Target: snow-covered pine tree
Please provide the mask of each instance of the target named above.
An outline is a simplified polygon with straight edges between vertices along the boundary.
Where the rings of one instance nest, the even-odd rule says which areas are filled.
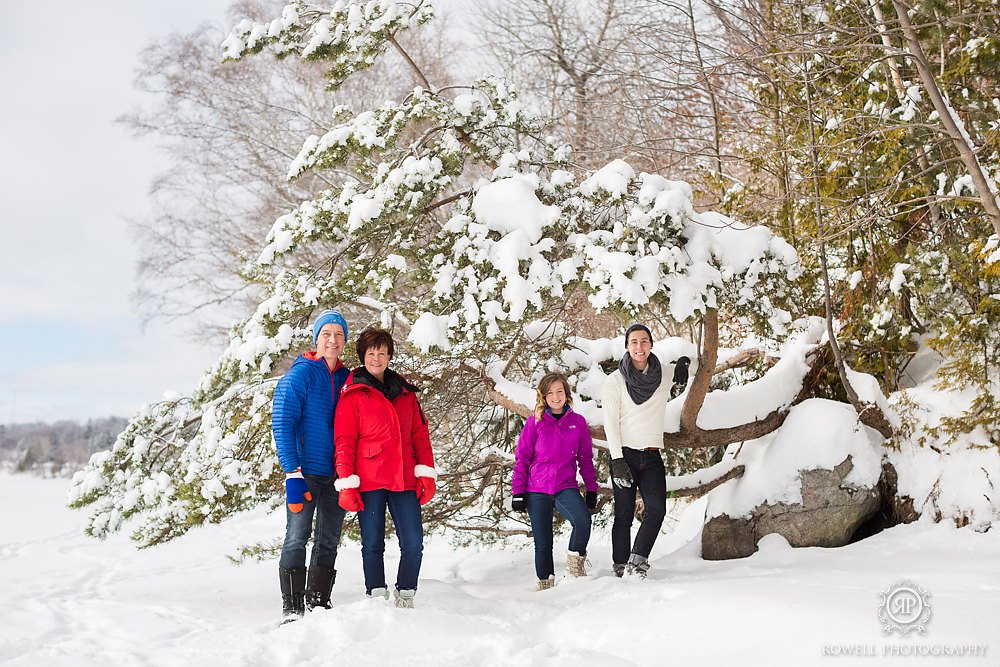
[[[513,437],[498,405],[530,404],[537,376],[555,366],[571,373],[582,411],[599,427],[596,398],[605,373],[599,364],[621,355],[619,346],[580,335],[580,311],[713,323],[720,311],[756,324],[774,341],[789,333],[790,317],[780,306],[799,267],[793,247],[762,227],[748,227],[720,214],[695,212],[690,187],[654,174],[638,173],[619,159],[592,173],[574,167],[570,147],[548,141],[503,78],[486,77],[461,88],[436,89],[413,62],[425,85],[371,110],[339,109],[328,133],[308,137],[289,169],[289,179],[315,170],[334,183],[277,220],[243,275],[266,292],[253,314],[233,327],[228,347],[192,394],[149,406],[133,417],[110,451],[98,453],[74,479],[69,501],[75,507],[90,507],[87,532],[99,538],[128,524],[140,546],[151,546],[260,504],[281,504],[281,475],[270,434],[270,400],[277,371],[288,356],[309,344],[306,326],[317,309],[338,304],[350,314],[354,331],[371,322],[389,327],[410,345],[394,361],[429,390],[424,395],[443,479],[442,493],[431,509],[435,523],[496,532],[502,510],[497,502]],[[332,87],[378,60],[390,48],[403,52],[396,36],[433,18],[429,2],[340,1],[327,10],[292,1],[273,22],[239,24],[223,45],[226,58],[239,59],[269,47],[278,55],[326,62]],[[694,427],[714,369],[713,326],[706,326],[704,364],[685,403],[681,426]],[[807,326],[786,355],[801,379],[808,369],[803,357],[819,337]],[[731,410],[713,426],[738,427],[763,415]],[[779,413],[794,399],[799,387],[791,387],[764,410]]]

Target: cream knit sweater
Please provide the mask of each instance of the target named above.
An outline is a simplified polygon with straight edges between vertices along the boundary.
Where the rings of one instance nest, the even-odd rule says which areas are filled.
[[[607,442],[612,458],[621,458],[623,446],[631,449],[662,448],[666,405],[669,399],[670,382],[664,370],[664,376],[659,386],[651,397],[640,405],[634,403],[628,393],[622,373],[617,370],[606,379],[603,389],[602,405]]]

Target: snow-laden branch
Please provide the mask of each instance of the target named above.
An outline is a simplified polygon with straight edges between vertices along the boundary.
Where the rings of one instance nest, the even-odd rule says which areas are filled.
[[[701,469],[686,475],[667,476],[667,491],[674,496],[682,496],[699,497],[725,482],[742,476],[745,471],[745,466],[737,462],[732,458],[724,458],[723,460],[709,467]]]
[[[335,86],[355,72],[367,68],[385,51],[398,32],[428,21],[433,17],[433,10],[429,3],[421,0],[415,2],[397,2],[390,0],[379,0],[374,2],[340,1],[326,9],[297,0],[284,6],[279,18],[266,22],[242,21],[234,28],[221,45],[225,59],[238,59],[246,55],[260,52],[267,45],[280,57],[294,53],[303,59],[322,60],[329,62],[331,83]]]
[[[681,415],[690,387],[678,398],[668,402],[664,420],[664,446],[668,448],[699,448],[723,445],[756,438],[771,432],[780,426],[788,410],[801,396],[813,367],[819,361],[824,332],[821,318],[811,318],[803,323],[802,328],[786,342],[775,356],[779,359],[760,379],[730,389],[708,392],[696,418],[696,428],[684,432],[681,426]],[[464,363],[463,369],[479,376],[486,386],[488,395],[494,403],[526,418],[533,412],[535,392],[531,386],[505,378],[502,373],[503,363],[497,362],[483,368]],[[574,408],[588,419],[594,439],[602,441],[606,439],[600,407],[594,400],[583,400],[576,403]],[[588,358],[581,349],[576,363],[593,369],[602,359]],[[587,379],[590,386],[601,385],[603,380]],[[717,367],[706,375],[713,375]]]
[[[478,183],[473,197],[457,208],[443,230],[430,262],[435,281],[431,298],[425,304],[409,340],[425,354],[471,338],[495,339],[545,313],[547,305],[563,297],[573,288],[584,289],[593,308],[635,311],[655,305],[662,307],[679,323],[723,307],[751,311],[776,334],[782,336],[791,316],[772,302],[787,293],[789,282],[799,273],[798,256],[791,246],[764,227],[751,227],[719,214],[694,212],[689,185],[652,174],[634,172],[624,161],[616,160],[573,187],[573,175],[558,169],[547,175],[525,171],[524,157],[509,156],[494,173],[492,181]]]

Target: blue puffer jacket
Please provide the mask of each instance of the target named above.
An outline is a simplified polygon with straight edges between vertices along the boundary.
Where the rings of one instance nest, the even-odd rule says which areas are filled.
[[[350,371],[338,361],[336,368],[331,372],[325,360],[311,352],[299,356],[278,383],[274,391],[272,415],[272,432],[281,466],[287,474],[301,467],[304,474],[333,476],[334,434],[333,427],[335,410],[340,391]]]

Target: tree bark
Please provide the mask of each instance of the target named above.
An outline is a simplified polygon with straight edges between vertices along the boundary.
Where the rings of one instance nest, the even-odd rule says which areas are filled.
[[[736,466],[724,474],[710,481],[694,486],[675,489],[668,493],[673,497],[690,497],[694,499],[698,498],[724,483],[732,479],[742,477],[745,472],[745,466],[741,464]]]
[[[718,356],[718,312],[712,308],[703,316],[703,340],[699,350],[698,367],[683,405],[680,418],[680,434],[694,434],[698,432],[697,417],[704,403],[709,387]]]
[[[723,446],[733,443],[756,439],[775,431],[783,424],[790,407],[801,400],[801,396],[784,408],[776,409],[761,419],[735,426],[715,429],[706,429],[696,428],[691,431],[685,431],[682,427],[681,431],[664,433],[663,437],[664,449],[692,449]],[[604,426],[591,426],[590,431],[593,438],[606,441]]]

